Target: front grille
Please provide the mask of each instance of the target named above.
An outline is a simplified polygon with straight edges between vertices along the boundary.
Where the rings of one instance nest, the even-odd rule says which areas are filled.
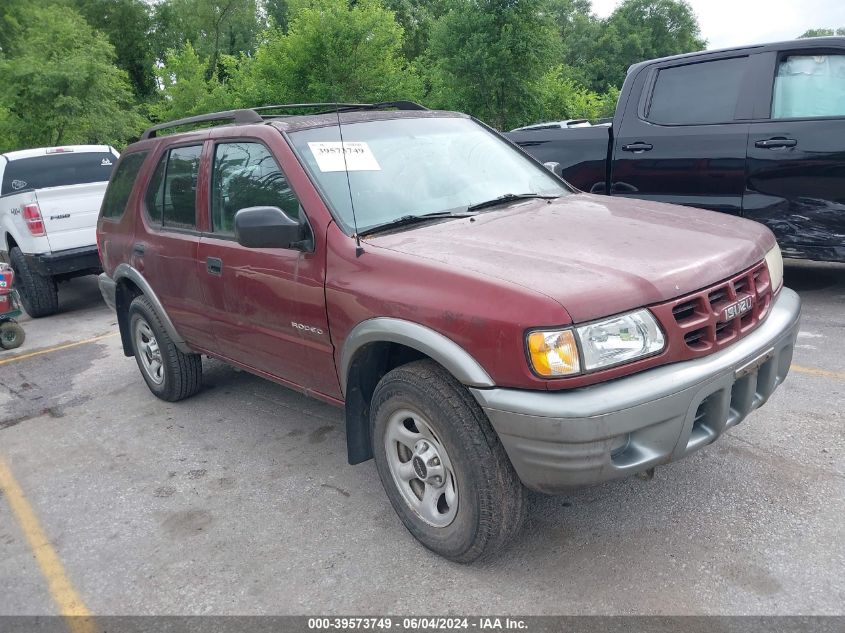
[[[756,328],[767,316],[772,300],[772,288],[765,261],[761,261],[751,268],[728,279],[691,294],[652,308],[669,336],[670,346],[681,346],[676,350],[677,356],[691,358],[714,352],[738,340]],[[752,308],[743,314],[728,315],[725,310],[744,298],[751,298]]]

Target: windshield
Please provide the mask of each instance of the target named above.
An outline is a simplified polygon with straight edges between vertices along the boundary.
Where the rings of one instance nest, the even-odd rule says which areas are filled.
[[[560,196],[571,192],[556,177],[471,119],[441,117],[383,120],[345,124],[342,129],[349,180],[348,186],[337,125],[293,132],[290,136],[296,150],[332,208],[338,221],[347,233],[353,233],[350,187],[360,233],[405,217],[461,209],[508,194],[537,194],[547,196]]]

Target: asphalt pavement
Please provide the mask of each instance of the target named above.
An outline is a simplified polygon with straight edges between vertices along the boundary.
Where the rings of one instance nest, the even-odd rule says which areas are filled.
[[[531,494],[527,527],[518,542],[493,561],[465,566],[449,563],[419,546],[392,512],[372,463],[347,465],[342,411],[215,361],[204,360],[205,388],[195,397],[175,405],[159,401],[146,388],[133,359],[122,356],[114,315],[101,302],[95,278],[78,279],[61,288],[61,315],[23,322],[28,337],[23,349],[0,353],[0,483],[5,493],[0,498],[0,615],[49,615],[78,602],[94,615],[171,614],[845,614],[845,265],[787,263],[786,280],[804,299],[804,313],[792,373],[770,402],[714,444],[677,463],[659,468],[651,481],[632,479],[552,497]]]

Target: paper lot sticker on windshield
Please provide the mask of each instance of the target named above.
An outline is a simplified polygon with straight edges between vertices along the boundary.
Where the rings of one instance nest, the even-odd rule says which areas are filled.
[[[309,147],[317,162],[319,169],[323,172],[334,172],[347,170],[352,171],[380,171],[381,169],[367,142],[308,142]],[[344,151],[345,153],[345,165],[344,162]]]

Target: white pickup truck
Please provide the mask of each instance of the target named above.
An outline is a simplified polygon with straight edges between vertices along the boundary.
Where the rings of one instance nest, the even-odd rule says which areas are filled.
[[[95,232],[100,206],[118,154],[114,148],[103,145],[80,145],[15,151],[0,156],[0,260],[10,263],[15,272],[16,283],[24,309],[32,317],[48,316],[58,311],[58,283],[74,277],[101,272]]]

